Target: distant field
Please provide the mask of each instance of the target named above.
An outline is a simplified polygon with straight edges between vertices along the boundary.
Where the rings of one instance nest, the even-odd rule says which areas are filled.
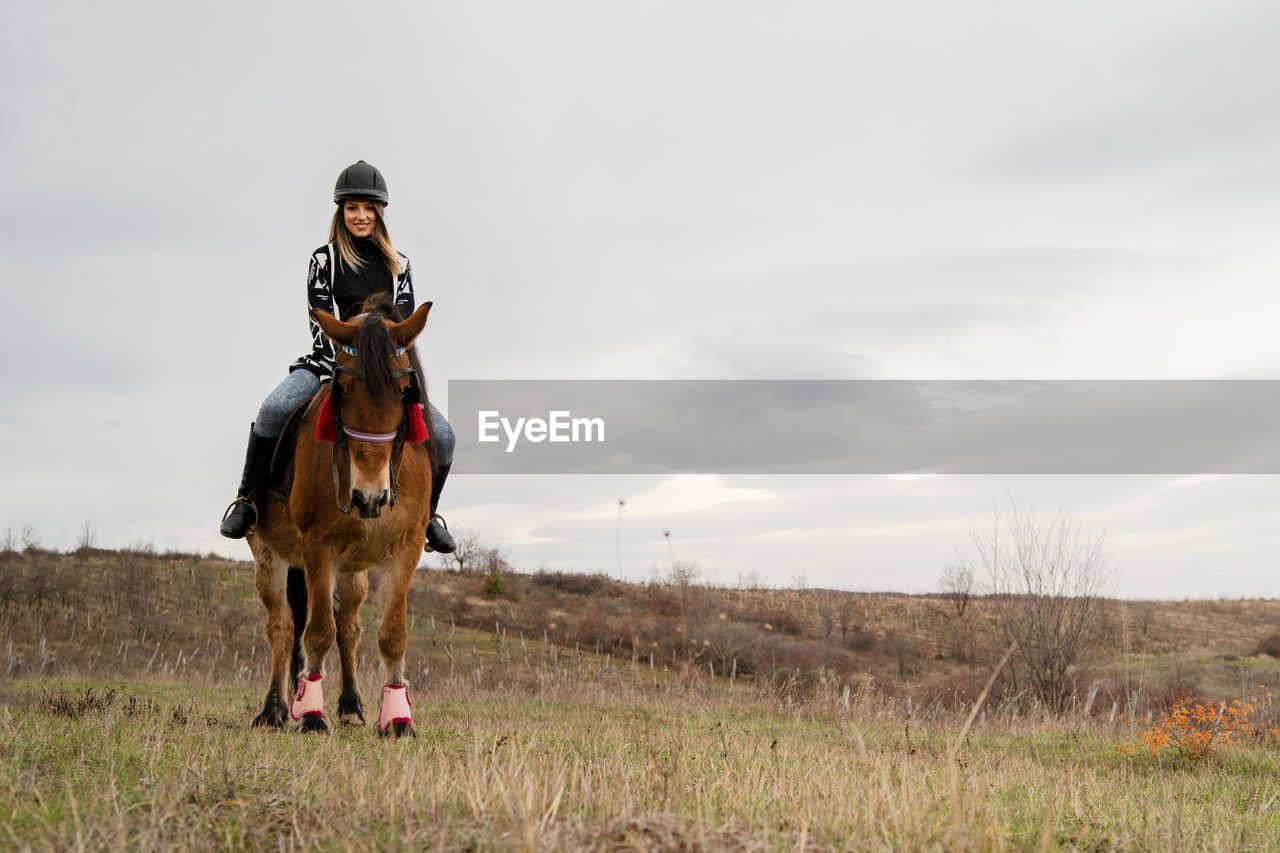
[[[467,673],[488,685],[536,675],[539,667],[559,668],[567,655],[579,666],[615,667],[634,680],[665,682],[704,675],[752,686],[760,679],[803,682],[807,690],[860,690],[869,683],[886,696],[919,708],[971,703],[1007,645],[990,601],[975,597],[961,618],[944,597],[825,590],[711,587],[661,576],[646,584],[623,583],[601,575],[504,571],[502,595],[482,596],[483,576],[420,568],[409,596],[410,641],[406,662],[415,677]],[[0,676],[104,679],[145,677],[264,680],[263,612],[252,587],[252,564],[187,554],[159,554],[145,548],[118,550],[0,552]],[[1090,632],[1090,651],[1074,672],[1076,706],[1095,715],[1162,707],[1181,689],[1219,698],[1250,692],[1260,684],[1280,690],[1280,600],[1105,601]],[[363,659],[378,660],[370,634],[379,617],[376,594],[364,608]],[[994,703],[1017,699],[1021,687],[1011,666],[993,688]]]

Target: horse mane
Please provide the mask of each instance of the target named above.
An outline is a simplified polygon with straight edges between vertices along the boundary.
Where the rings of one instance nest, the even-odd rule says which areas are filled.
[[[361,321],[357,335],[357,370],[363,375],[365,388],[376,407],[386,407],[397,397],[398,391],[391,365],[392,352],[394,346],[383,319],[396,323],[401,321],[400,313],[388,294],[376,294],[364,302],[362,310],[367,315]]]
[[[357,369],[365,376],[365,387],[376,406],[385,406],[399,393],[390,364],[394,344],[382,320],[398,323],[405,319],[389,293],[379,293],[367,298],[361,310],[369,315],[362,320],[357,335]],[[409,363],[415,372],[421,393],[420,400],[424,413],[429,412],[425,375],[415,343],[408,348]],[[433,434],[431,440],[417,446],[429,453],[434,473],[437,465],[438,448]]]

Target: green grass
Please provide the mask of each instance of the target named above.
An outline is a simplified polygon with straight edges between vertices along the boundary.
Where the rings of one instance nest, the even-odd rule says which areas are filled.
[[[1116,750],[1133,736],[1126,727],[994,717],[971,732],[955,762],[948,756],[961,720],[916,721],[886,710],[778,706],[740,693],[732,697],[633,690],[581,678],[532,696],[515,689],[477,689],[461,677],[416,694],[417,739],[385,742],[369,727],[320,736],[250,730],[261,690],[133,682],[113,688],[79,682],[18,682],[15,705],[0,709],[0,845],[37,849],[713,849],[915,850],[1048,849],[1274,849],[1280,841],[1280,754],[1260,746],[1240,748],[1200,763],[1126,758]]]

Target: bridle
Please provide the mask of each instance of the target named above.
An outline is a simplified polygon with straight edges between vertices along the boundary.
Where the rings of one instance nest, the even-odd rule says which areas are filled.
[[[421,398],[420,378],[411,366],[394,372],[391,379],[398,380],[406,376],[410,377],[409,385],[402,392],[401,419],[395,431],[388,433],[373,433],[355,429],[344,424],[341,415],[342,388],[337,382],[336,374],[344,374],[363,384],[367,381],[360,373],[345,366],[335,364],[328,401],[332,411],[334,434],[331,463],[337,508],[345,515],[350,513],[352,503],[343,504],[339,460],[339,452],[344,456],[349,494],[351,479],[351,456],[347,439],[368,443],[393,445],[389,465],[390,484],[388,506],[394,508],[399,486],[399,471],[403,458],[409,407],[419,405]],[[345,345],[339,345],[344,352],[354,357],[358,357],[358,349]],[[392,351],[392,358],[404,355],[406,348],[399,348]]]

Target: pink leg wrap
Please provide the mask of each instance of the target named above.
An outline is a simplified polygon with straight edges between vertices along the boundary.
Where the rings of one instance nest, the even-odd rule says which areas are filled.
[[[300,678],[298,682],[297,692],[290,705],[290,714],[292,719],[297,721],[306,716],[317,716],[323,718],[323,701],[321,683],[322,675],[318,673],[313,675]]]
[[[401,722],[412,725],[411,704],[408,694],[407,684],[399,685],[384,685],[379,720],[379,731],[385,734],[394,723]]]

